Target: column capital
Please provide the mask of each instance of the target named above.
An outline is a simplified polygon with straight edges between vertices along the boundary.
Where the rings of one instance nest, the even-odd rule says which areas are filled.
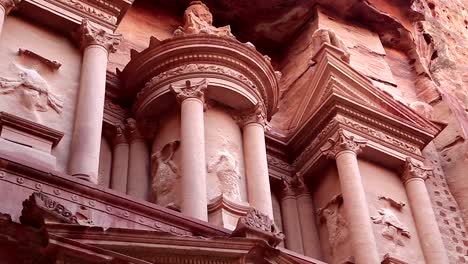
[[[363,147],[366,145],[367,141],[358,139],[351,135],[348,135],[344,130],[340,128],[337,133],[337,137],[330,137],[328,140],[329,146],[324,147],[320,149],[323,154],[330,158],[336,158],[337,155],[344,151],[349,151],[353,152],[357,155],[361,152]]]
[[[8,15],[11,10],[12,10],[22,1],[20,0],[0,0],[0,6],[2,6],[5,10],[5,15]]]
[[[144,139],[144,137],[141,132],[137,124],[137,121],[133,118],[128,118],[127,117],[125,126],[128,132],[129,136],[129,140],[132,141],[140,139]]]
[[[240,126],[243,127],[253,123],[258,124],[267,129],[270,127],[267,121],[264,106],[261,102],[258,102],[253,108],[246,111],[240,114],[234,115],[233,117]]]
[[[205,93],[208,87],[208,84],[207,79],[203,79],[203,80],[197,83],[193,83],[189,80],[186,81],[185,85],[177,85],[171,84],[169,88],[175,94],[178,101],[180,103],[189,98],[194,98],[199,100],[203,102],[204,104],[205,98]]]
[[[108,53],[112,53],[116,51],[115,47],[119,44],[122,39],[122,34],[116,34],[110,33],[101,28],[99,28],[94,25],[87,19],[83,19],[79,29],[75,32],[74,36],[83,51],[87,47],[91,45],[97,45],[101,46],[106,49]]]
[[[431,168],[425,168],[421,166],[421,165],[414,162],[412,158],[408,157],[407,157],[404,165],[404,169],[401,178],[404,184],[405,184],[411,180],[418,179],[425,181],[428,177],[432,175],[433,171]]]
[[[286,176],[281,178],[282,183],[282,187],[281,194],[282,198],[300,196],[298,195],[308,194],[309,192],[306,186],[302,177],[298,172],[294,177],[290,177]]]
[[[114,147],[120,144],[124,144],[128,143],[127,137],[125,132],[126,132],[123,124],[121,123],[116,123],[114,126],[114,128],[111,135],[111,140],[113,147]]]

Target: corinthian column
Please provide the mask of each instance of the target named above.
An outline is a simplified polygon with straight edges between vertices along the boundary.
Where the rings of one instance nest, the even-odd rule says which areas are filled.
[[[187,215],[204,221],[208,221],[206,182],[205,140],[204,135],[204,93],[207,88],[207,80],[205,79],[198,83],[193,84],[188,80],[184,86],[179,86],[171,85],[170,88],[176,95],[178,100],[181,105],[181,146],[181,192],[182,196],[181,209],[182,213]]]
[[[281,208],[283,227],[283,231],[285,235],[285,242],[286,248],[296,252],[302,254],[304,253],[302,240],[301,229],[301,225],[298,210],[295,189],[292,179],[288,178],[282,178],[283,187],[281,193]]]
[[[346,135],[344,131],[340,129],[335,138],[329,138],[329,146],[320,150],[329,157],[335,159],[338,170],[340,185],[344,202],[344,207],[347,220],[349,224],[349,228],[351,243],[356,263],[380,263],[379,257],[374,236],[369,214],[368,205],[361,179],[360,171],[358,166],[357,155],[361,150],[361,148],[365,146],[366,142],[356,139],[352,136]]]
[[[121,38],[120,35],[114,35],[107,32],[92,25],[89,21],[85,19],[76,35],[79,39],[83,54],[80,84],[77,102],[73,136],[72,141],[72,148],[69,166],[70,173],[76,177],[96,183],[97,179],[99,161],[100,141],[101,137],[104,103],[106,79],[106,72],[109,52],[115,52],[114,46],[118,44]]]
[[[112,171],[111,180],[111,188],[117,191],[125,194],[127,186],[127,175],[129,155],[129,147],[128,143],[127,138],[122,129],[121,124],[116,124],[116,130],[112,141],[113,145]]]
[[[146,200],[148,199],[149,181],[149,166],[150,156],[148,146],[143,136],[137,126],[136,120],[130,118],[127,119],[127,123],[129,134],[129,139],[130,151],[129,160],[128,177],[127,194],[128,194],[141,199]]]
[[[18,4],[19,4],[20,0],[0,0],[0,37],[2,32],[4,21],[6,17],[13,8]]]
[[[247,188],[249,201],[250,205],[273,219],[273,212],[271,196],[266,150],[264,130],[267,125],[263,105],[259,103],[251,113],[243,114],[240,119],[243,130],[243,142],[245,165],[245,170],[247,181]]]
[[[425,181],[432,173],[431,169],[424,168],[412,161],[411,158],[407,158],[402,178],[404,183],[411,208],[412,213],[416,226],[426,263],[430,264],[449,263],[438,225],[436,221],[429,195],[426,188]]]

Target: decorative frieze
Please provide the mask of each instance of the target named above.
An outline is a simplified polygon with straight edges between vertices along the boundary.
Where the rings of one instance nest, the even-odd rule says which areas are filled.
[[[83,49],[91,45],[99,45],[105,48],[108,52],[112,53],[116,51],[115,47],[119,44],[122,39],[122,34],[114,34],[110,33],[105,30],[94,25],[87,19],[83,19],[81,25],[75,35],[80,46]]]
[[[177,100],[181,103],[185,100],[189,98],[195,98],[204,102],[205,92],[208,88],[208,84],[207,79],[203,79],[203,80],[197,83],[193,83],[189,80],[186,81],[185,85],[180,86],[182,85],[171,84],[169,88],[173,93],[175,93]]]
[[[335,138],[332,137],[328,139],[329,145],[328,147],[321,148],[321,152],[329,158],[335,158],[338,153],[345,151],[351,151],[357,154],[362,151],[362,148],[365,147],[367,141],[358,139],[351,135],[348,135],[343,129],[339,129]]]
[[[99,3],[103,3],[104,2],[99,0],[95,1],[89,0],[82,1],[78,0],[56,0],[61,3],[71,7],[93,17],[103,20],[111,24],[117,24],[118,20],[117,18],[120,12],[117,7],[109,8],[111,4],[108,4],[108,8],[106,8],[106,12],[102,10],[102,4],[100,7],[101,9],[96,8],[89,4],[84,2],[91,2],[95,5]]]
[[[425,168],[421,166],[421,165],[414,162],[412,158],[408,157],[405,162],[404,169],[402,175],[402,181],[406,184],[408,181],[416,179],[420,179],[424,181],[429,177],[433,175],[433,170],[429,168]]]

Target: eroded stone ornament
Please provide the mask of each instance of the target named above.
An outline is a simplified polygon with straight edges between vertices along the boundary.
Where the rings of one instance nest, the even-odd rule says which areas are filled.
[[[323,207],[318,210],[318,214],[322,223],[325,223],[327,228],[328,234],[328,238],[331,249],[332,257],[336,251],[338,246],[344,243],[348,237],[349,233],[348,228],[348,223],[340,212],[340,208],[343,203],[343,198],[341,194],[337,194]]]
[[[48,110],[47,105],[59,114],[62,112],[63,102],[61,98],[52,92],[47,82],[36,70],[25,68],[15,64],[13,64],[18,70],[18,74],[17,78],[12,79],[0,77],[0,94],[9,94],[17,91],[21,91],[21,103],[30,110],[35,110],[45,112]]]
[[[191,98],[195,98],[200,100],[204,103],[204,94],[208,87],[207,79],[203,79],[203,80],[199,82],[194,84],[189,80],[187,80],[184,86],[182,86],[171,84],[169,88],[172,91],[176,94],[176,97],[179,102],[180,103],[186,99]]]
[[[433,170],[429,168],[425,168],[420,165],[415,163],[410,157],[408,157],[405,162],[404,169],[402,175],[402,180],[405,184],[406,183],[411,180],[418,179],[425,181],[425,180],[433,174]]]
[[[239,181],[241,177],[239,170],[238,164],[236,160],[233,155],[226,151],[222,151],[216,154],[214,159],[209,162],[207,168],[207,172],[215,172],[220,183],[221,189],[222,194],[227,198],[232,201],[241,201],[241,196],[240,192]]]
[[[342,60],[348,63],[350,62],[350,53],[347,48],[343,41],[337,35],[332,29],[323,28],[315,31],[312,36],[312,40],[313,48],[314,52],[317,52],[324,43],[327,43],[343,51],[344,53],[342,57],[341,58]]]
[[[328,157],[334,159],[339,152],[346,151],[351,151],[358,154],[366,144],[367,141],[358,139],[351,135],[347,135],[347,134],[343,129],[339,129],[335,138],[328,138],[329,146],[327,147],[321,148],[322,153]]]
[[[179,35],[204,34],[219,36],[223,36],[232,38],[236,38],[231,32],[230,26],[226,26],[217,28],[213,26],[213,17],[207,6],[200,1],[192,1],[184,13],[184,25],[175,30],[174,35],[178,36]]]
[[[380,234],[385,238],[395,243],[395,245],[401,246],[405,245],[402,237],[411,238],[410,233],[405,225],[401,223],[401,222],[392,210],[387,208],[381,208],[378,210],[379,216],[370,216],[374,224],[380,224],[384,226]]]
[[[117,51],[115,47],[121,42],[122,38],[122,34],[113,34],[108,32],[101,28],[95,26],[87,19],[83,19],[82,23],[77,32],[75,32],[75,37],[79,42],[80,47],[83,49],[91,45],[99,45],[103,47],[110,53]]]
[[[239,125],[239,126],[243,127],[251,123],[256,123],[262,125],[265,129],[269,129],[270,127],[267,121],[265,112],[263,104],[259,101],[255,106],[255,107],[244,112],[238,115],[232,115],[235,120]]]

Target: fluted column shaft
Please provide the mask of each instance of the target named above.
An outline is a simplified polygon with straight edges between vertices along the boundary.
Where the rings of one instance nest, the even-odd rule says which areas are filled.
[[[264,134],[265,124],[264,112],[261,105],[257,105],[255,112],[244,116],[243,121],[243,142],[245,165],[245,171],[247,179],[247,188],[249,201],[250,205],[273,219],[273,210],[271,196],[268,167],[266,151],[265,136]]]
[[[327,148],[321,150],[328,156],[335,159],[338,171],[346,218],[349,224],[349,229],[352,249],[357,263],[361,264],[380,263],[378,252],[372,226],[367,202],[356,155],[365,144],[365,142],[356,139],[352,136],[348,136],[340,129],[336,138],[330,138],[331,145]]]
[[[97,178],[99,162],[100,141],[101,139],[104,104],[106,79],[106,73],[108,58],[108,52],[113,50],[113,45],[118,43],[119,37],[107,33],[101,29],[97,29],[85,19],[77,35],[80,39],[81,45],[83,50],[83,54],[80,83],[72,143],[72,148],[69,169],[71,174],[82,179],[91,181],[97,184]]]
[[[318,234],[317,226],[315,220],[315,212],[313,203],[311,195],[306,189],[300,189],[296,197],[297,201],[297,209],[299,216],[299,220],[301,228],[302,240],[304,252],[304,255],[314,258],[318,259],[322,259],[320,242]]]
[[[134,119],[128,119],[127,122],[129,130],[129,162],[128,175],[127,194],[144,200],[148,200],[149,181],[150,159],[150,154],[148,146],[144,138],[141,134]]]
[[[112,164],[111,187],[112,189],[125,194],[127,186],[127,175],[129,155],[129,146],[126,137],[123,132],[119,125],[117,125],[116,130],[117,130],[113,140],[113,153]]]
[[[206,181],[205,141],[204,134],[204,92],[207,88],[207,83],[205,79],[202,82],[192,85],[188,80],[185,87],[179,87],[172,85],[171,89],[177,94],[177,98],[181,105],[181,166],[181,193],[182,197],[181,208],[182,213],[204,221],[208,220],[207,204]]]
[[[16,4],[20,2],[21,1],[5,0],[0,0],[0,36],[1,36],[5,19],[6,17],[9,13],[15,6]]]
[[[432,172],[432,170],[422,167],[412,162],[411,159],[407,159],[402,179],[404,182],[412,213],[415,222],[418,235],[426,263],[430,264],[449,263],[448,259],[439,228],[432,208],[432,204],[425,184],[425,181]]]
[[[304,254],[301,231],[301,225],[298,210],[296,198],[293,190],[287,185],[283,190],[281,196],[281,208],[283,227],[283,231],[285,235],[285,244],[286,248],[301,254]]]

